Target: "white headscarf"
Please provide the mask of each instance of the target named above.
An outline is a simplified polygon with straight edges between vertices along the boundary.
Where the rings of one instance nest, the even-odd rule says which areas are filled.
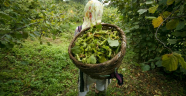
[[[84,21],[82,25],[82,30],[86,28],[91,26],[92,25],[96,25],[97,23],[101,23],[103,11],[103,4],[97,0],[90,0],[86,5],[84,9],[85,14],[84,19]]]

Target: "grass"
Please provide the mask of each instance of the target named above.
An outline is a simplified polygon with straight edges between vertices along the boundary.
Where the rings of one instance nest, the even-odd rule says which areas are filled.
[[[68,46],[73,37],[73,33],[75,28],[79,24],[74,24],[69,32],[63,33],[58,37],[54,40],[50,38],[42,38],[43,43],[41,46],[37,40],[33,41],[28,38],[22,46],[15,46],[12,50],[6,51],[2,49],[0,51],[0,60],[1,58],[0,65],[0,96],[44,96],[76,96],[78,93],[77,85],[78,87],[78,70],[69,58],[68,53]],[[124,58],[123,63],[120,67],[118,72],[124,74],[124,84],[118,87],[116,79],[112,79],[112,83],[108,86],[107,93],[108,96],[182,96],[186,95],[185,89],[186,81],[169,77],[164,74],[159,72],[160,69],[151,70],[147,72],[142,72],[140,68],[136,64],[133,60],[134,53],[127,48],[127,52]],[[90,87],[90,90],[86,96],[90,96],[94,95],[94,88]],[[47,45],[47,42],[50,42],[50,46]]]

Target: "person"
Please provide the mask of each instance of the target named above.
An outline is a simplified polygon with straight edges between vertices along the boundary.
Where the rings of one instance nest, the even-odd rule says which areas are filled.
[[[103,9],[103,4],[97,0],[90,0],[86,5],[84,9],[85,15],[83,20],[83,24],[80,26],[76,27],[76,29],[74,35],[74,36],[76,35],[84,29],[91,26],[92,25],[100,24],[102,19]],[[95,91],[97,96],[105,96],[106,94],[106,90],[111,81],[111,79],[103,79],[103,80],[91,78],[90,76],[84,73],[80,70],[79,73],[79,79],[78,86],[79,92],[79,96],[85,96],[89,90],[89,85],[93,84],[91,83],[96,83],[95,85],[96,91]],[[114,74],[110,74],[111,78],[112,78],[118,75],[119,81],[119,78],[121,82],[122,78],[120,73],[119,76],[117,73],[112,73]]]

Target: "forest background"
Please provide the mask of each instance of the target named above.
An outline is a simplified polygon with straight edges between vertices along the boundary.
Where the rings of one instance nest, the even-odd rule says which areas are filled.
[[[69,1],[57,0],[0,0],[0,7],[0,63],[0,95],[4,96],[19,95],[74,95],[78,93],[77,89],[78,73],[77,75],[78,70],[69,58],[68,53],[68,46],[74,35],[75,28],[83,23],[83,13],[84,7],[88,0],[73,0]],[[138,95],[145,96],[150,95],[181,96],[186,95],[185,79],[186,71],[186,29],[185,25],[186,11],[186,5],[185,0],[106,0],[99,0],[104,3],[109,2],[109,5],[105,5],[102,22],[116,25],[124,30],[127,37],[127,52],[124,58],[123,63],[119,70],[119,72],[124,74],[124,86],[117,86],[115,78],[107,90],[107,94],[115,96],[123,95],[123,92],[125,95],[134,96]],[[90,90],[89,95],[94,94],[94,92]]]

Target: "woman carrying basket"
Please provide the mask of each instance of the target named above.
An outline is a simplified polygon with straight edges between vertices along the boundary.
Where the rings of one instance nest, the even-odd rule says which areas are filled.
[[[79,33],[82,30],[86,28],[91,26],[92,25],[100,24],[101,22],[103,11],[103,4],[97,0],[90,0],[86,5],[84,9],[85,14],[82,26],[78,26],[75,31],[75,35]],[[79,75],[80,73],[79,78],[79,82],[78,86],[79,92],[79,96],[85,96],[89,90],[89,85],[93,83],[96,83],[96,96],[105,96],[106,94],[106,89],[108,85],[111,81],[110,79],[103,79],[101,80],[92,78],[86,74],[84,73],[80,70]],[[114,74],[110,74],[110,78],[114,78],[114,77],[118,80],[119,80],[121,81],[117,83],[120,85],[124,84],[123,83],[123,79],[121,74],[113,73]]]

